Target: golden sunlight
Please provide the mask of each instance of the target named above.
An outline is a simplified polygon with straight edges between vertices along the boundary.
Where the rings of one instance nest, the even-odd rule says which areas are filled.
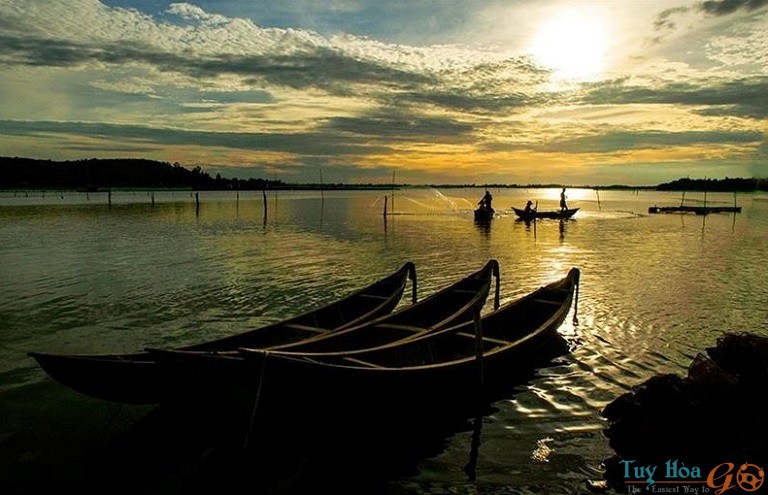
[[[568,79],[581,81],[594,79],[602,73],[604,67],[607,48],[607,34],[604,24],[599,18],[592,16],[588,17],[580,13],[565,13],[551,19],[540,26],[536,33],[530,46],[529,51],[536,61],[553,70],[555,77],[559,79]]]

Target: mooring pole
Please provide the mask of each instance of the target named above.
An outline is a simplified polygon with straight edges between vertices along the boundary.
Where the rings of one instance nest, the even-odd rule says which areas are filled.
[[[484,384],[484,367],[483,344],[482,326],[479,309],[474,314],[475,344],[475,350],[478,378],[478,385],[481,389]]]
[[[267,198],[266,191],[264,188],[262,192],[263,196],[263,224],[266,225],[267,221],[267,213],[268,203]]]
[[[391,204],[390,206],[392,211],[394,211],[394,204],[395,184],[395,170],[393,170],[392,175],[392,183],[391,200]]]

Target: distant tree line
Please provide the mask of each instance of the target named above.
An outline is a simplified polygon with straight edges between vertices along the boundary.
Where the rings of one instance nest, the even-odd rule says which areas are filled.
[[[746,192],[760,190],[764,191],[768,190],[768,180],[764,179],[750,178],[726,178],[722,179],[698,179],[682,178],[667,183],[659,184],[656,189],[664,191],[711,191],[724,192],[741,191]]]
[[[244,180],[223,178],[218,174],[214,178],[197,166],[190,170],[178,164],[141,159],[92,159],[62,162],[13,157],[0,157],[0,189],[58,189],[95,190],[117,188],[162,188],[208,190],[224,190],[229,189],[254,190],[286,188],[286,184],[279,180],[251,179]]]
[[[225,178],[218,174],[213,178],[199,166],[189,169],[179,164],[143,159],[90,159],[70,161],[58,161],[11,157],[0,157],[0,189],[40,189],[99,190],[127,188],[148,189],[152,188],[210,190],[319,189],[332,190],[361,189],[387,190],[393,188],[392,184],[320,184],[316,183],[292,184],[281,181],[258,178],[247,179]],[[699,179],[683,178],[656,186],[657,190],[720,191],[743,191],[768,190],[768,180],[751,178]],[[562,187],[562,184],[485,184],[485,188],[544,187]],[[632,186],[613,185],[598,187],[602,189],[637,189]],[[475,184],[456,185],[446,184],[432,187],[475,187]],[[397,187],[406,187],[408,184],[398,184]]]

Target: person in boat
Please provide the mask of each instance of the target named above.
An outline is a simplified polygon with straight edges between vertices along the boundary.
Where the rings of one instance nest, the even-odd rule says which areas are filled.
[[[478,203],[481,207],[485,207],[489,210],[493,210],[492,205],[492,196],[488,189],[486,190],[484,195]]]
[[[532,206],[533,204],[531,200],[528,200],[524,209],[524,212],[527,214],[532,214],[536,211],[535,210]]]
[[[560,194],[560,206],[561,212],[566,212],[568,209],[566,201],[566,195],[565,193],[566,189],[564,186]]]

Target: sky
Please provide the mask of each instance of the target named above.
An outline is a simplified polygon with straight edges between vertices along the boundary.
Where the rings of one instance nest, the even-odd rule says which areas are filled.
[[[768,177],[768,0],[645,1],[485,0],[203,0],[187,3],[147,0],[0,0],[0,155],[65,160],[88,158],[135,157],[174,162],[230,177],[264,177],[295,182],[390,182],[418,184],[560,183],[567,184],[654,184],[682,177]]]

